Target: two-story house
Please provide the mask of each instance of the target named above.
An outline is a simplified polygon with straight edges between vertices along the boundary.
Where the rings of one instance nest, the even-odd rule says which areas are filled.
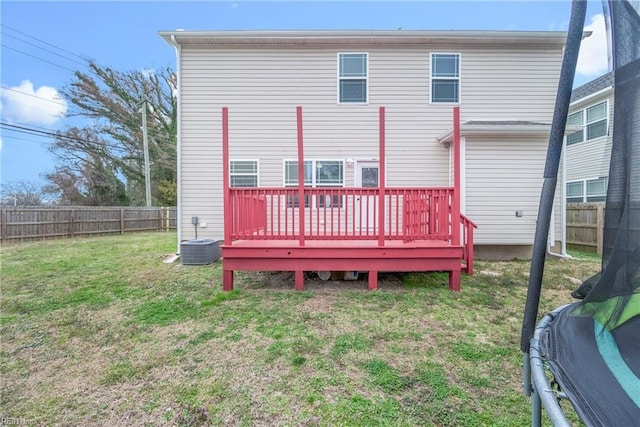
[[[456,172],[460,175],[455,195],[460,213],[475,222],[475,254],[480,257],[509,258],[529,256],[532,247],[546,151],[566,33],[560,32],[440,31],[164,31],[159,34],[176,49],[178,76],[178,241],[194,238],[195,232],[191,217],[198,216],[198,236],[217,240],[225,237],[225,188],[283,188],[284,202],[266,201],[268,221],[281,223],[287,214],[304,210],[334,213],[365,196],[320,192],[324,188],[382,188],[380,173],[384,169],[384,184],[391,188],[453,188]],[[388,206],[378,205],[379,195],[370,195],[366,207],[358,200],[357,209],[345,223],[361,236],[369,217],[377,228],[381,208],[403,228],[395,238],[407,239],[409,199],[398,199],[394,208],[387,192]],[[458,153],[454,152],[453,107],[460,107]],[[285,192],[299,185],[299,176],[304,176],[304,207],[297,196]],[[298,134],[304,134],[304,168],[298,168]],[[422,210],[419,227],[430,230],[428,209],[441,209],[430,205]],[[380,151],[380,108],[384,107],[385,151]],[[554,220],[554,244],[561,240],[560,214]],[[228,164],[223,166],[223,135],[228,137]],[[458,227],[457,219],[446,213],[451,229]],[[296,117],[296,106],[302,106],[304,121]],[[228,121],[223,124],[222,107],[228,107]],[[384,226],[387,239],[393,239],[389,223]],[[315,228],[335,220],[318,219]],[[226,166],[228,178],[222,177]]]

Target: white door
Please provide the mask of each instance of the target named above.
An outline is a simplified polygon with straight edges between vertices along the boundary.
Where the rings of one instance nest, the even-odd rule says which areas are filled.
[[[356,230],[363,234],[374,233],[377,229],[377,222],[378,196],[369,196],[363,194],[355,198],[356,207],[355,211],[356,217],[354,220]],[[356,187],[371,188],[379,188],[379,163],[376,161],[365,161],[356,163],[356,172],[355,183]]]

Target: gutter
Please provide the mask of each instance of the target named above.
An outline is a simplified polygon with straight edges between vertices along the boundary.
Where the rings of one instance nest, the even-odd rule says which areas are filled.
[[[176,253],[180,253],[181,242],[182,238],[182,215],[181,184],[181,102],[180,90],[181,86],[180,60],[181,56],[181,48],[174,35],[171,34],[169,44],[174,47],[176,55],[176,91],[175,95],[177,100],[177,114],[176,118],[177,122],[176,147],[176,158],[177,164],[176,168],[177,202],[176,224],[177,232],[177,248]]]
[[[562,164],[562,172],[561,183],[562,187],[560,192],[561,202],[561,253],[555,253],[550,250],[552,246],[550,242],[555,242],[555,236],[550,236],[551,238],[547,245],[547,253],[548,255],[565,259],[572,259],[573,257],[568,254],[566,248],[566,227],[567,223],[566,214],[566,169],[567,171],[566,162],[566,135],[563,141],[563,146],[561,158]],[[551,221],[554,221],[553,216]]]

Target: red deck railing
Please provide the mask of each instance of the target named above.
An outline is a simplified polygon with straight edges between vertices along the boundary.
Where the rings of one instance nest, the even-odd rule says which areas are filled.
[[[276,240],[299,239],[301,226],[305,240],[377,240],[380,235],[380,208],[384,209],[384,239],[409,241],[416,240],[436,240],[451,241],[453,230],[451,223],[453,189],[448,187],[438,188],[386,188],[383,203],[380,203],[380,194],[378,188],[305,188],[303,192],[302,218],[300,214],[301,206],[299,188],[229,188],[229,219],[231,226],[231,240]],[[471,222],[462,220],[464,243],[474,236],[467,231]]]

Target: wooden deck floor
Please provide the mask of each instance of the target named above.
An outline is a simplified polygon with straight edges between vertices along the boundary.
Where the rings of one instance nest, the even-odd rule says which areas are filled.
[[[377,275],[379,271],[447,271],[449,275],[449,287],[456,292],[460,289],[460,275],[463,268],[462,260],[464,247],[460,245],[456,246],[442,240],[420,240],[405,242],[398,240],[387,240],[384,246],[378,246],[378,242],[373,240],[306,240],[304,246],[300,246],[298,240],[238,240],[229,245],[222,245],[223,269],[223,289],[228,290],[233,289],[233,271],[293,271],[295,275],[295,290],[303,290],[303,271],[359,271],[368,273],[369,289],[377,289]]]

